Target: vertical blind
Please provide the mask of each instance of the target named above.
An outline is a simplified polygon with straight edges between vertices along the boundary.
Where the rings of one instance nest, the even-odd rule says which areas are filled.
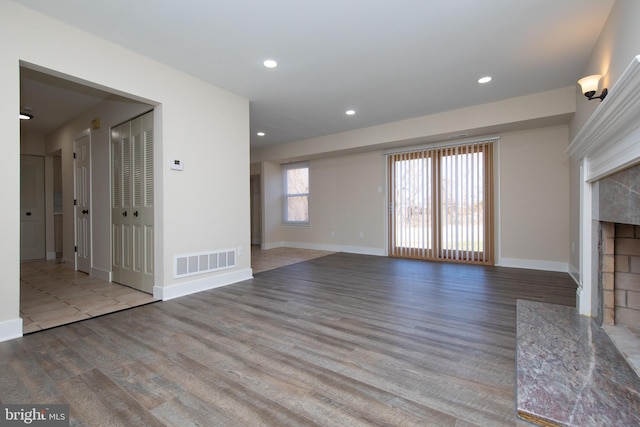
[[[389,176],[389,256],[493,264],[493,141],[483,141],[465,145],[432,148],[414,151],[388,154]]]

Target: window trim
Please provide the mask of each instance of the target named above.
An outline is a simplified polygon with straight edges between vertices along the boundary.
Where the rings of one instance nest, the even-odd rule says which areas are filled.
[[[283,174],[283,187],[282,210],[282,224],[289,226],[310,226],[310,188],[311,186],[309,162],[299,162],[284,165],[282,166]],[[307,193],[288,193],[287,180],[287,171],[295,169],[307,169],[309,184],[309,188]],[[307,220],[305,221],[288,220],[288,201],[290,197],[307,197]]]

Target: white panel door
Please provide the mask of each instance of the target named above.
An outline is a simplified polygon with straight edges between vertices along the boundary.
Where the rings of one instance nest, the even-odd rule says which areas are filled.
[[[153,261],[154,253],[153,248],[154,242],[153,237],[154,233],[153,186],[153,113],[151,112],[132,120],[131,125],[132,155],[132,219],[133,247],[132,251],[134,272],[139,275],[140,287],[143,291],[152,293],[153,287],[154,265]]]
[[[130,218],[131,202],[131,147],[131,123],[128,122],[112,129],[111,144],[112,166],[112,261],[113,281],[133,286],[135,279],[132,272],[131,247],[131,222]]]
[[[111,145],[112,149],[112,261],[113,281],[127,285],[152,294],[154,273],[153,254],[153,111],[112,129]]]
[[[23,261],[45,258],[45,220],[44,216],[45,202],[44,171],[44,157],[27,155],[21,155],[20,170],[20,260]]]
[[[75,229],[76,253],[76,269],[91,274],[91,254],[92,240],[90,215],[91,197],[91,185],[90,132],[86,131],[78,138],[74,140],[74,151],[75,155],[74,162],[75,198],[74,216],[76,225]]]

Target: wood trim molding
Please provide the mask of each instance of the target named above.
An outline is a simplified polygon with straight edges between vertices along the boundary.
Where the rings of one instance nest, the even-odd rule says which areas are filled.
[[[640,55],[635,57],[618,80],[610,90],[606,98],[600,104],[568,147],[566,154],[579,160],[585,159],[587,168],[585,172],[585,178],[588,182],[592,182],[631,166],[640,162],[640,122],[638,118],[640,114]]]

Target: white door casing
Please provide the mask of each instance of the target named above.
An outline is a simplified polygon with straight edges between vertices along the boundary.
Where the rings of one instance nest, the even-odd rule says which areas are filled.
[[[91,219],[91,141],[90,130],[86,130],[77,136],[74,142],[74,180],[75,190],[74,203],[75,235],[76,249],[75,258],[76,270],[91,274],[91,250],[92,242]]]
[[[39,259],[44,259],[46,255],[45,242],[45,219],[44,215],[45,205],[44,162],[44,157],[28,155],[20,155],[20,261]]]

